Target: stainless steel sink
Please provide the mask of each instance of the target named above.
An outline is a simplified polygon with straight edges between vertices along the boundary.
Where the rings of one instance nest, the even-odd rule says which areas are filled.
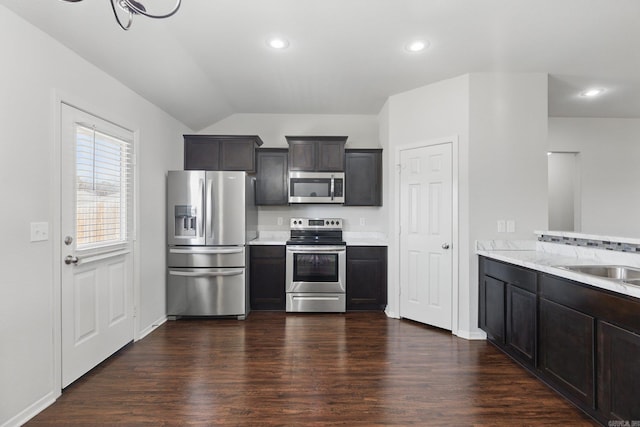
[[[640,269],[626,266],[614,265],[571,265],[567,266],[559,266],[559,268],[591,275],[603,278],[618,280],[630,283],[636,285],[640,285]]]

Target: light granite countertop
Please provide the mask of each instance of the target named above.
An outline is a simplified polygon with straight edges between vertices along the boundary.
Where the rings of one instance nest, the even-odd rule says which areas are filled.
[[[640,298],[640,286],[631,285],[617,280],[602,278],[561,268],[562,266],[577,265],[623,265],[640,269],[640,255],[633,253],[627,253],[580,247],[570,246],[545,242],[529,241],[517,242],[497,241],[476,242],[476,253],[479,255],[572,280],[633,297]]]

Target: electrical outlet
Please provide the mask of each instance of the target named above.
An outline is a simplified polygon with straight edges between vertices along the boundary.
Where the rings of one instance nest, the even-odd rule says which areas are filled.
[[[48,235],[49,231],[48,222],[33,222],[30,224],[31,238],[31,242],[44,241],[48,240]]]
[[[277,217],[277,225],[281,226],[282,224],[283,226],[283,217]]]
[[[515,220],[507,220],[506,223],[506,231],[509,233],[514,233],[515,231]]]
[[[366,225],[366,221],[364,217],[361,217],[359,220],[359,222],[360,226],[364,226]]]
[[[499,233],[503,233],[506,232],[506,224],[505,220],[498,220],[497,223],[497,230]]]

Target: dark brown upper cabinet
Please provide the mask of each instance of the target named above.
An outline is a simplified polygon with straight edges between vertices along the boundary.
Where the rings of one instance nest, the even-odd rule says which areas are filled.
[[[259,136],[229,135],[184,135],[184,170],[245,171],[252,173],[256,171],[255,149],[263,144]]]
[[[345,206],[382,206],[382,149],[346,149],[345,154]]]
[[[255,196],[256,205],[288,205],[288,150],[276,148],[262,148],[257,151],[256,195]]]
[[[348,136],[285,136],[289,145],[289,171],[344,171],[345,145]]]

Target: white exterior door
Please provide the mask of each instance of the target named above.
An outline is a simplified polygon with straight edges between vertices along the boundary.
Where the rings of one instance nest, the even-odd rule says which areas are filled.
[[[130,132],[62,103],[61,110],[61,238],[61,316],[62,388],[67,386],[133,339],[133,300],[132,225],[133,212],[131,148],[133,144],[133,136]]]
[[[445,143],[400,151],[401,170],[400,191],[400,316],[406,318],[438,327],[451,330],[452,324],[452,143]]]

